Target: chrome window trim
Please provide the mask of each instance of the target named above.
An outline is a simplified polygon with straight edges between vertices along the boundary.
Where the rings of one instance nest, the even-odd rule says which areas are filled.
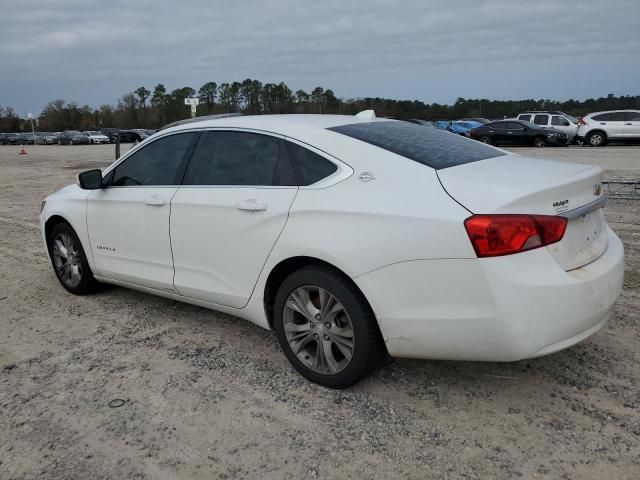
[[[141,148],[145,147],[162,138],[172,135],[194,132],[217,131],[232,131],[252,133],[265,135],[291,142],[308,149],[336,165],[337,169],[334,173],[313,184],[305,186],[276,186],[224,185],[186,185],[142,186],[109,186],[109,188],[134,188],[191,187],[202,187],[247,188],[280,188],[323,189],[334,185],[352,176],[354,172],[353,168],[347,164],[326,152],[306,143],[291,137],[267,130],[263,130],[251,128],[216,126],[212,127],[186,128],[175,131],[162,132],[158,132],[132,148],[121,157],[104,170],[103,177],[104,177]]]

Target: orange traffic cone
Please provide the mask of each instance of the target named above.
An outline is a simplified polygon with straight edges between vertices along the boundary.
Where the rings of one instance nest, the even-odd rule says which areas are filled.
[[[20,146],[19,155],[23,155],[27,154],[27,153],[23,145]]]

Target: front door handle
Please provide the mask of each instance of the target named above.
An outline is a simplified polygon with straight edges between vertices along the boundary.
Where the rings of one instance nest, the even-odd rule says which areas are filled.
[[[162,206],[166,204],[166,200],[160,195],[154,194],[156,195],[152,195],[145,197],[144,202],[146,205],[155,206]]]
[[[265,201],[254,199],[248,199],[238,202],[236,205],[236,209],[244,211],[263,211],[267,210],[267,205]]]
[[[625,123],[626,126],[630,126],[633,124],[631,123]]]

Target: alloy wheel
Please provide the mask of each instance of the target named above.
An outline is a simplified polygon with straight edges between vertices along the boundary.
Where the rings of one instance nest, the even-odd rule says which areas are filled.
[[[326,375],[332,375],[338,373],[348,366],[353,356],[355,341],[353,326],[348,314],[342,303],[329,291],[320,287],[312,285],[305,285],[297,288],[290,293],[284,305],[283,318],[283,326],[287,342],[292,351],[303,364],[315,372]]]
[[[601,134],[595,133],[590,136],[589,143],[593,146],[598,146],[602,144],[603,142],[603,138]]]
[[[82,279],[82,254],[73,238],[67,232],[60,232],[54,238],[52,244],[52,253],[54,266],[59,277],[64,284],[70,288],[74,288],[78,286]]]

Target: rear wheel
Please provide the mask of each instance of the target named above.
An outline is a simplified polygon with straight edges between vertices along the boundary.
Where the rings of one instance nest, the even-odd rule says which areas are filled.
[[[274,326],[280,344],[292,365],[306,378],[321,385],[332,388],[344,388],[352,385],[363,378],[379,363],[386,353],[375,317],[365,298],[350,280],[332,269],[320,265],[305,267],[291,274],[281,285],[276,296],[274,308]]]
[[[547,143],[545,138],[541,136],[537,136],[539,137],[535,137],[534,139],[533,146],[539,148],[546,147]]]
[[[94,278],[90,268],[80,241],[72,227],[66,223],[60,223],[53,228],[49,240],[49,250],[53,267],[57,278],[65,289],[72,293],[81,295],[93,292],[97,286],[97,282]]]
[[[485,135],[478,138],[479,141],[486,144],[491,144],[492,142],[490,137]]]
[[[584,142],[587,144],[594,147],[604,146],[607,142],[606,134],[599,131],[589,133]]]

